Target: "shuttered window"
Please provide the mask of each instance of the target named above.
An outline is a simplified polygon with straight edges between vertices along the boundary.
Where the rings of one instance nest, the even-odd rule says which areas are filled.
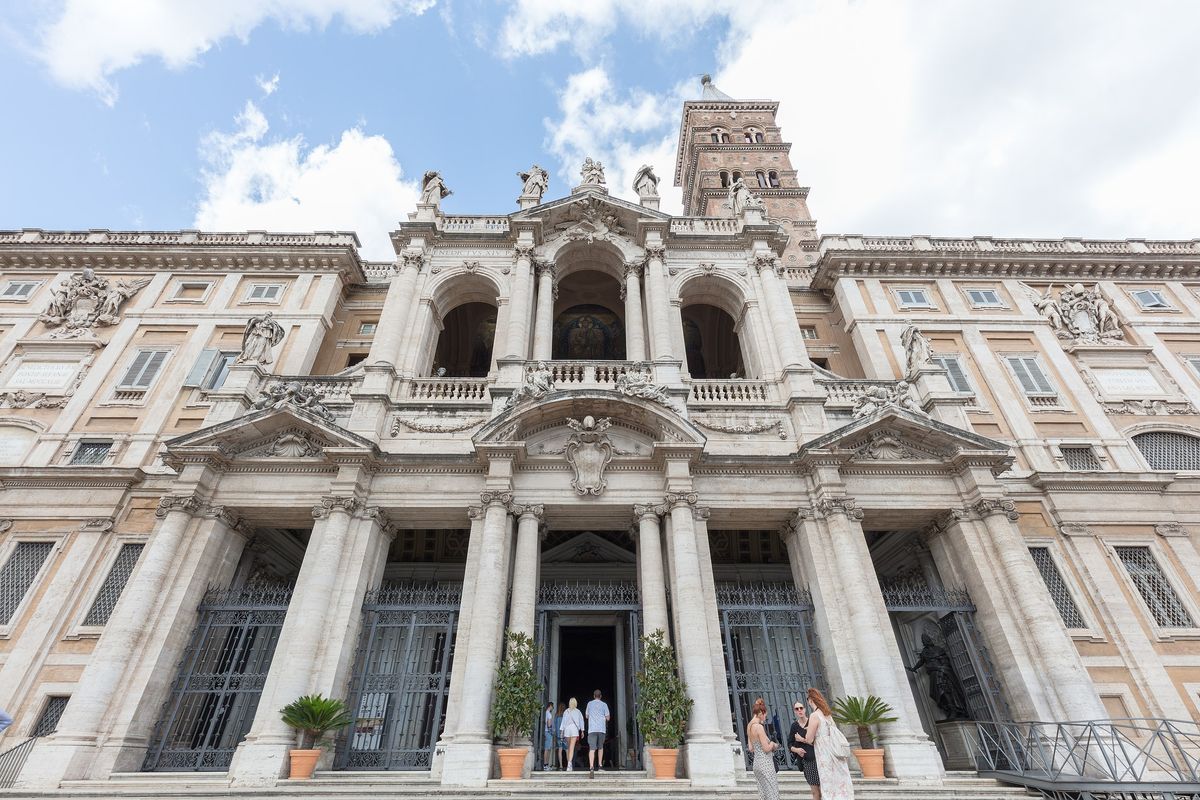
[[[942,367],[947,371],[947,375],[953,391],[960,393],[973,393],[972,387],[967,377],[966,373],[958,356],[934,356],[932,359],[934,363]]]
[[[22,301],[27,299],[40,283],[36,281],[11,281],[6,283],[0,293],[0,299],[12,301]]]
[[[92,606],[84,620],[83,625],[103,625],[107,623],[120,596],[133,571],[135,565],[144,547],[143,543],[127,543],[122,546]]]
[[[251,302],[261,302],[268,303],[277,302],[281,296],[283,287],[282,284],[252,284],[247,295],[247,300]]]
[[[907,308],[930,308],[931,304],[925,289],[898,289],[896,292],[900,305]]]
[[[1003,303],[997,291],[993,289],[981,288],[970,288],[965,290],[973,306],[986,308],[995,307],[1003,307]]]
[[[0,625],[8,625],[13,617],[53,549],[54,542],[18,542],[0,571]]]
[[[1021,386],[1023,392],[1028,395],[1046,395],[1056,393],[1044,372],[1037,358],[1032,356],[1013,356],[1005,358]]]
[[[126,371],[119,384],[119,388],[126,389],[147,389],[152,383],[164,364],[170,352],[169,350],[139,350],[132,363]]]

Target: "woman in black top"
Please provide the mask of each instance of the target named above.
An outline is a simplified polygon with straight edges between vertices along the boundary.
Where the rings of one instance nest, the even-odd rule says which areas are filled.
[[[807,735],[807,728],[808,720],[805,706],[803,701],[797,701],[794,705],[795,720],[792,725],[788,737],[789,751],[793,754],[804,773],[806,780],[810,786],[814,800],[820,800],[821,796],[819,775],[814,755],[813,746],[804,742]]]

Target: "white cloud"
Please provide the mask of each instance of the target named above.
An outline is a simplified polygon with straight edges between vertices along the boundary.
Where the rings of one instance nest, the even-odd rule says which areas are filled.
[[[277,72],[269,78],[260,75],[255,78],[257,84],[265,96],[270,96],[278,89],[280,81],[280,74]]]
[[[160,58],[169,68],[183,68],[223,39],[234,37],[246,41],[252,30],[270,19],[282,26],[300,30],[325,28],[337,17],[352,31],[366,33],[384,29],[403,14],[421,14],[433,4],[433,0],[207,0],[200,2],[173,0],[64,0],[60,13],[41,30],[38,52],[56,81],[72,88],[96,90],[109,105],[116,100],[117,88],[109,79],[115,73],[149,58]]]
[[[270,123],[253,102],[247,102],[232,132],[212,132],[201,142],[201,154],[207,165],[201,176],[203,190],[194,221],[197,228],[212,230],[264,229],[278,231],[357,230],[365,257],[384,261],[394,257],[388,236],[404,213],[414,207],[419,192],[415,182],[406,181],[389,143],[382,136],[365,134],[361,128],[345,129],[336,144],[309,148],[299,136],[286,140],[266,141]]]
[[[732,97],[780,99],[779,120],[801,183],[812,186],[810,205],[823,231],[1114,237],[1194,237],[1200,210],[1200,149],[1200,59],[1195,59],[1194,31],[1200,28],[1200,4],[1159,0],[1152,9],[1113,0],[1048,3],[1024,0],[980,4],[946,0],[834,0],[798,4],[713,0],[685,4],[600,0],[568,7],[530,0],[517,4],[502,28],[502,43],[517,55],[545,52],[561,45],[583,52],[623,25],[652,42],[669,39],[674,31],[714,20],[728,23],[728,35],[714,46],[715,83]],[[624,123],[629,106],[644,107],[638,91],[592,81],[566,85],[563,94],[583,93],[580,103],[565,97],[560,118],[547,123],[556,156],[591,145],[613,154],[663,135],[674,143],[681,107],[674,97],[661,97],[658,128]],[[616,123],[597,133],[610,109]],[[698,98],[699,86],[692,81],[684,97]]]

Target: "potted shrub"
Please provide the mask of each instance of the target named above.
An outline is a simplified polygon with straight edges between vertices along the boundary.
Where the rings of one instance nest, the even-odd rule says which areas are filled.
[[[837,699],[833,707],[834,719],[838,724],[853,725],[857,730],[860,748],[851,750],[862,768],[863,777],[869,779],[880,779],[884,777],[884,750],[875,748],[874,736],[872,726],[896,721],[893,708],[879,697],[872,695],[865,698],[850,696]]]
[[[694,701],[687,695],[686,683],[679,677],[675,655],[671,646],[665,642],[663,631],[657,630],[640,638],[643,649],[641,668],[637,675],[639,698],[637,722],[648,745],[655,778],[661,780],[674,780],[679,746],[683,741]]]
[[[518,732],[532,727],[541,710],[542,688],[535,665],[538,649],[529,635],[509,630],[505,632],[506,655],[497,673],[491,715],[492,729],[497,737],[507,739],[508,747],[497,747],[502,780],[521,779],[529,748],[516,746]]]
[[[344,727],[352,723],[354,719],[348,712],[342,700],[327,698],[319,695],[302,696],[280,710],[285,724],[299,732],[299,747],[289,750],[290,762],[289,779],[310,779],[321,753],[320,742],[327,733]]]

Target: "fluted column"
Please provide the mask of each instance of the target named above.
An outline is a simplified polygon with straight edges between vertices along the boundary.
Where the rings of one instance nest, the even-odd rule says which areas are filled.
[[[540,524],[544,514],[543,505],[514,505],[511,512],[518,517],[515,556],[515,563],[512,570],[513,581],[509,619],[509,630],[522,633],[532,638],[535,634],[537,593],[540,573]]]
[[[387,363],[399,369],[403,339],[408,321],[409,310],[417,278],[423,263],[423,255],[406,251],[398,257],[397,273],[392,278],[367,361],[368,364]]]
[[[538,277],[538,284],[534,336],[534,360],[545,361],[552,359],[554,284],[556,268],[552,262],[538,262],[536,266]]]
[[[532,279],[531,270],[533,247],[532,242],[519,242],[515,249],[515,261],[510,280],[509,322],[504,344],[505,357],[527,359],[529,355],[529,333],[530,299],[532,292]]]
[[[643,631],[648,634],[658,630],[663,631],[665,639],[669,641],[669,627],[666,597],[666,588],[659,517],[666,511],[665,505],[634,505],[634,513],[638,520],[639,533],[637,547],[638,567],[641,585],[642,619]]]
[[[630,262],[625,265],[624,280],[622,291],[622,298],[625,304],[626,348],[626,358],[633,361],[646,361],[645,332],[643,318],[640,282],[641,278],[641,265],[636,262]]]
[[[804,347],[800,344],[798,324],[787,287],[776,274],[779,267],[778,257],[771,253],[759,253],[752,260],[752,264],[758,272],[771,325],[772,337],[780,355],[784,367],[799,366],[807,366],[807,360],[804,356]]]
[[[669,359],[673,358],[672,347],[672,339],[669,324],[670,301],[663,260],[665,253],[665,246],[658,244],[647,244],[645,248],[646,254],[645,271],[648,311],[651,321],[651,359],[656,360]]]

